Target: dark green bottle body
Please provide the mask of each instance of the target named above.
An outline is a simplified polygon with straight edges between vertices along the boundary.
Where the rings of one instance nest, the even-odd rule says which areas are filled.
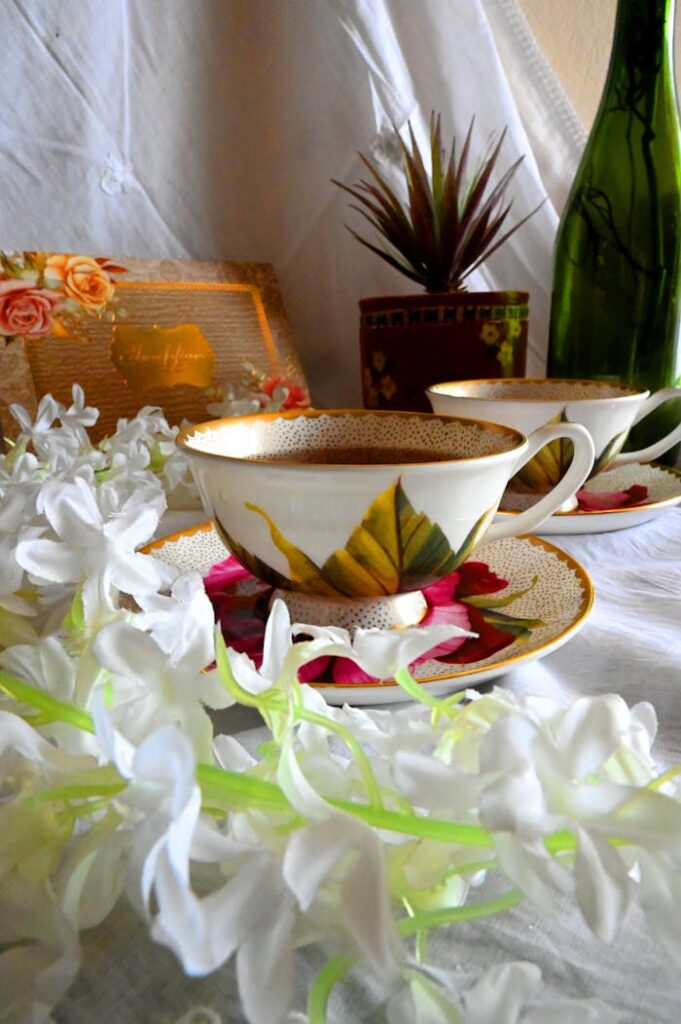
[[[617,380],[654,390],[681,382],[681,343],[679,337],[681,306],[681,149],[671,47],[674,0],[618,0],[615,36],[605,91],[557,233],[555,256],[547,375]],[[679,420],[679,402],[664,405],[632,432],[632,444],[637,448],[657,440]]]

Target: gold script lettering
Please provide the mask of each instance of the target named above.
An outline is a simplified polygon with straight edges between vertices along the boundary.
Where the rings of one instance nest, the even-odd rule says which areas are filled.
[[[201,388],[209,387],[212,382],[214,359],[213,350],[197,325],[187,323],[168,328],[158,326],[141,326],[130,324],[116,324],[113,329],[114,335],[111,350],[112,362],[130,385],[137,388],[164,387],[173,387],[177,385],[190,385]]]

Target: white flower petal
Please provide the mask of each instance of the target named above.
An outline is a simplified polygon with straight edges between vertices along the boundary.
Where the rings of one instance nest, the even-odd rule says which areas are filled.
[[[262,677],[273,681],[279,675],[286,655],[291,646],[291,629],[290,618],[287,605],[280,599],[276,599],[273,604],[266,624],[261,671]]]
[[[39,578],[53,582],[78,582],[82,576],[82,568],[78,558],[74,556],[72,549],[60,542],[47,539],[19,541],[16,550],[16,560],[21,567]]]
[[[269,919],[253,929],[238,949],[236,962],[239,993],[247,1019],[254,1024],[278,1024],[291,1003],[293,992],[293,962],[292,933],[296,920],[290,901],[284,896],[271,906]]]
[[[333,810],[319,794],[308,780],[300,766],[294,744],[294,737],[292,731],[288,730],[281,743],[281,748],[276,777],[279,785],[295,809],[305,816],[315,820],[325,820]]]
[[[477,983],[462,993],[462,1001],[469,1024],[516,1024],[523,1005],[539,987],[541,976],[539,968],[534,964],[523,962],[501,964],[490,969]]]
[[[497,832],[494,836],[494,845],[502,872],[530,899],[540,907],[548,912],[555,913],[557,906],[557,895],[573,891],[574,886],[572,876],[567,867],[558,863],[550,856],[541,840],[521,843],[512,835]]]
[[[213,745],[216,760],[221,767],[233,771],[241,772],[246,770],[256,763],[256,760],[234,736],[224,734],[220,734],[214,738]]]
[[[166,659],[164,654],[149,635],[122,621],[116,621],[102,628],[97,635],[94,645],[94,652],[97,659],[102,666],[110,671],[153,686],[160,685],[165,673]]]
[[[406,667],[426,652],[442,643],[455,637],[472,637],[478,635],[457,626],[444,624],[417,628],[408,628],[397,630],[369,630],[357,629],[354,636],[353,644],[354,658],[365,671],[377,678],[392,678],[398,670]]]
[[[589,927],[602,941],[609,942],[613,941],[628,904],[631,884],[626,866],[616,850],[605,840],[583,829],[578,829],[578,847],[575,862],[575,877],[577,902]]]
[[[442,989],[424,976],[410,971],[409,987],[392,996],[387,1006],[387,1024],[467,1024],[461,1012],[447,997]]]
[[[580,698],[573,702],[564,714],[556,731],[556,741],[566,761],[567,771],[574,777],[582,777],[598,770],[620,744],[624,733],[628,727],[630,714],[628,707],[622,698],[615,694],[607,694],[592,698]]]
[[[463,818],[476,810],[483,781],[479,775],[466,775],[454,767],[419,752],[413,751],[401,750],[396,753],[393,765],[393,772],[395,783],[400,792],[418,807],[434,810],[444,810],[450,815]]]
[[[480,795],[480,820],[483,826],[493,831],[524,832],[547,832],[556,825],[554,818],[548,814],[542,785],[534,769],[529,764],[510,772],[485,786]]]

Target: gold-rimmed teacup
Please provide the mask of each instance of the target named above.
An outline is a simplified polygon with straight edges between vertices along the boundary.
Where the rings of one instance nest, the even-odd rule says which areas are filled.
[[[595,457],[591,477],[605,469],[630,463],[653,461],[681,440],[681,423],[658,442],[643,449],[624,453],[621,450],[632,427],[668,399],[681,397],[681,388],[665,388],[653,394],[637,387],[603,381],[547,378],[507,378],[503,379],[457,381],[435,384],[426,391],[434,411],[441,414],[479,417],[510,426],[527,434],[548,423],[577,423],[587,429],[594,443]],[[572,445],[568,439],[559,439],[547,445],[516,474],[511,486],[539,493],[545,493],[563,477],[572,459]]]
[[[529,439],[513,428],[477,420],[438,415],[365,410],[295,411],[211,421],[185,430],[178,440],[186,452],[203,502],[232,553],[256,577],[280,590],[329,602],[373,602],[373,606],[419,591],[454,571],[482,542],[532,531],[578,489],[592,468],[593,444],[584,427],[561,423],[539,428]],[[510,522],[491,523],[509,478],[544,445],[558,438],[570,439],[576,452],[571,467],[554,489],[532,508]],[[406,615],[416,622],[420,615],[414,610]]]

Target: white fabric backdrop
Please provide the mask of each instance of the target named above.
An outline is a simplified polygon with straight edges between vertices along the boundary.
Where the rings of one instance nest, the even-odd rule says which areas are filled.
[[[517,218],[537,204],[547,188],[560,204],[579,149],[579,131],[513,0],[179,0],[3,0],[0,51],[0,248],[64,250],[128,256],[214,258],[271,261],[277,269],[317,405],[354,404],[359,400],[357,301],[360,296],[410,291],[409,283],[356,243],[343,228],[348,202],[328,179],[356,180],[361,170],[356,151],[372,152],[382,162],[396,159],[386,142],[388,123],[424,125],[432,108],[442,111],[446,134],[464,132],[474,112],[481,149],[491,133],[509,125],[504,167],[522,152],[528,154],[515,183]],[[556,211],[550,201],[489,264],[471,287],[529,288],[531,295],[530,372],[542,372]],[[490,30],[491,23],[501,44],[502,65]],[[532,142],[543,166],[541,174],[529,149]]]

